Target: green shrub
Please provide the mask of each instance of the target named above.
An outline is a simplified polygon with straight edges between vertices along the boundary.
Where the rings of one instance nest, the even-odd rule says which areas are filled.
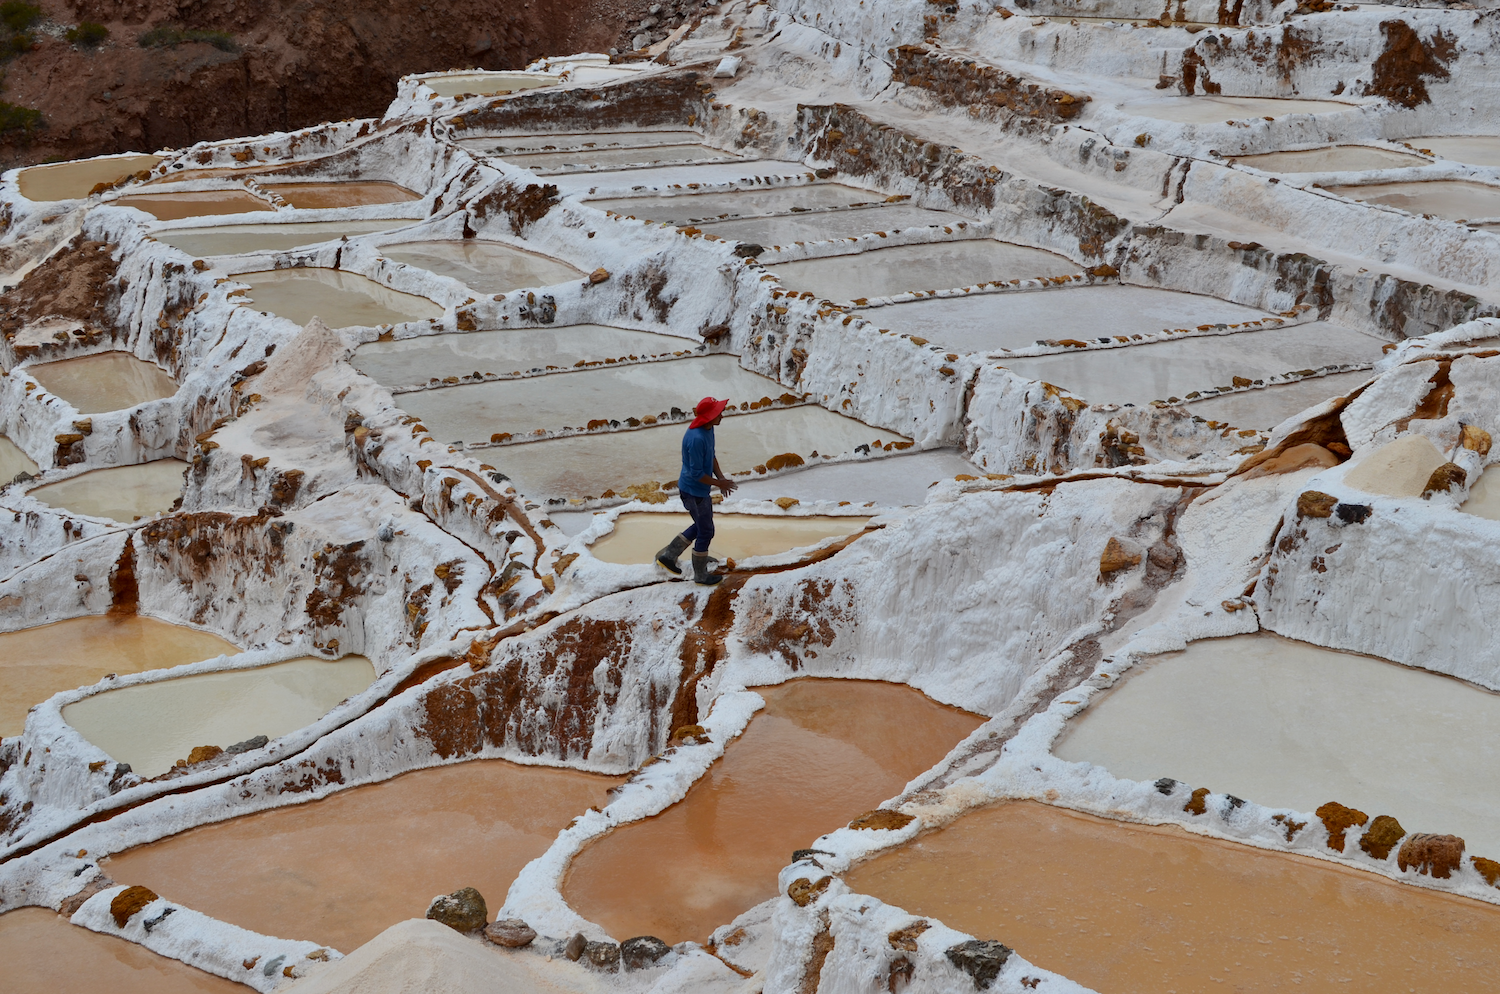
[[[94,48],[102,44],[109,34],[108,28],[99,23],[84,20],[75,27],[67,30],[65,36],[68,41],[84,48]]]
[[[239,51],[239,46],[228,32],[211,30],[186,29],[165,24],[139,35],[138,44],[144,48],[174,48],[183,43],[199,42],[208,44],[222,51],[233,53]]]
[[[0,61],[5,61],[30,51],[35,45],[35,37],[27,32],[6,33],[0,31]]]
[[[15,33],[23,32],[34,25],[42,17],[42,12],[39,6],[19,0],[4,0],[0,5],[0,22]]]
[[[7,134],[20,131],[27,137],[42,126],[42,116],[39,110],[20,106],[0,99],[0,133]]]

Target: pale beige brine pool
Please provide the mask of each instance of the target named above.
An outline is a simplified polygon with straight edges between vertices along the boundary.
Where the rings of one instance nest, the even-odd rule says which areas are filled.
[[[1185,405],[1192,414],[1240,428],[1268,429],[1309,408],[1335,397],[1345,396],[1373,377],[1372,371],[1364,370],[1301,379],[1267,388],[1236,392]]]
[[[36,476],[39,471],[37,464],[21,449],[3,435],[0,435],[0,488],[22,473]]]
[[[453,241],[422,242],[381,247],[381,254],[393,261],[459,280],[472,290],[487,294],[502,294],[516,289],[546,287],[582,278],[583,273],[573,266],[547,256],[506,245],[474,239]]]
[[[1168,777],[1273,807],[1311,812],[1331,799],[1368,813],[1394,815],[1407,830],[1462,836],[1471,855],[1500,854],[1500,695],[1453,678],[1365,656],[1333,650],[1264,633],[1193,642],[1186,650],[1146,660],[1069,724],[1052,751],[1063,759],[1096,763],[1120,778],[1147,781]],[[1372,729],[1400,748],[1370,749],[1361,744]]]
[[[246,987],[152,952],[140,944],[73,925],[50,908],[26,907],[0,915],[0,963],[4,963],[6,994],[57,994],[78,990],[106,990],[113,994],[240,994]]]
[[[752,217],[704,223],[700,226],[717,237],[771,247],[852,237],[860,235],[936,226],[951,227],[968,219],[954,213],[902,205],[885,206],[766,217]]]
[[[1407,143],[1415,147],[1429,150],[1440,157],[1473,165],[1494,167],[1500,165],[1500,136],[1430,136],[1406,139]]]
[[[1181,123],[1212,124],[1238,120],[1349,112],[1356,109],[1356,105],[1336,101],[1195,95],[1159,97],[1125,104],[1118,109],[1125,114]]]
[[[836,183],[818,183],[712,193],[665,196],[638,196],[591,199],[586,201],[589,206],[629,217],[682,224],[738,217],[749,217],[883,202],[886,198],[883,194]]]
[[[321,209],[365,206],[408,202],[420,199],[421,194],[392,182],[378,181],[351,181],[336,182],[260,183],[266,191],[278,195],[291,207],[297,209]]]
[[[1448,220],[1500,219],[1500,187],[1461,180],[1431,180],[1427,181],[1338,186],[1328,187],[1329,192],[1360,201],[1395,207],[1414,214],[1429,214]]]
[[[351,361],[355,368],[391,388],[422,385],[434,378],[491,373],[504,374],[556,368],[567,369],[579,362],[666,355],[699,347],[697,342],[674,336],[595,325],[579,325],[558,327],[494,330],[365,343],[357,349]]]
[[[45,484],[30,491],[28,495],[50,506],[78,514],[111,519],[118,522],[127,523],[170,511],[182,491],[187,464],[173,457],[147,463],[94,470],[54,483]]]
[[[686,187],[690,184],[767,183],[791,179],[806,181],[814,179],[813,171],[802,162],[762,159],[666,164],[643,168],[556,174],[548,179],[549,184],[557,185],[564,196],[635,196],[646,190]]]
[[[1021,376],[1055,384],[1090,402],[1147,404],[1153,401],[1184,397],[1195,390],[1232,386],[1234,376],[1255,380],[1328,364],[1371,363],[1382,357],[1383,340],[1333,325],[1317,324],[1175,339],[1112,349],[1004,359],[1004,367]],[[1278,392],[1288,387],[1276,386],[1257,391],[1258,420],[1263,421],[1285,410],[1287,416],[1308,406],[1303,397],[1335,396],[1341,386],[1313,378],[1297,384],[1299,391],[1282,402]],[[950,344],[939,338],[933,344]]]
[[[571,862],[561,890],[570,907],[618,940],[652,934],[671,944],[688,940],[704,942],[712,931],[777,893],[777,875],[796,849],[814,846],[817,839],[900,793],[910,780],[933,766],[986,719],[939,704],[908,686],[870,681],[803,679],[777,686],[755,688],[767,705],[678,803],[655,817],[621,826],[584,848]]]
[[[65,706],[61,715],[86,739],[118,761],[128,763],[137,774],[149,778],[165,773],[198,746],[227,747],[262,734],[273,740],[316,721],[337,704],[364,691],[375,679],[374,667],[366,657],[354,655],[333,661],[307,657],[249,669],[190,675],[106,691]]]
[[[509,477],[520,491],[534,498],[592,498],[648,482],[676,481],[680,470],[681,441],[687,422],[646,428],[573,436],[485,449],[482,457]],[[829,457],[854,454],[863,446],[910,443],[904,436],[835,414],[818,406],[806,405],[787,409],[772,409],[729,417],[715,430],[717,455],[723,470],[731,474],[751,472],[778,454],[793,453],[804,459],[816,453]]]
[[[39,202],[80,199],[88,196],[98,184],[112,184],[132,174],[152,168],[162,160],[161,156],[145,154],[118,155],[28,167],[18,174],[18,185],[20,194],[30,200]]]
[[[1080,272],[1083,267],[1062,256],[1046,251],[987,238],[886,248],[857,254],[770,264],[769,268],[789,290],[813,292],[822,298],[845,302],[888,296],[912,291],[950,289],[1010,279],[1068,275]]]
[[[1366,493],[1395,497],[1417,497],[1421,495],[1433,471],[1448,461],[1444,454],[1424,435],[1409,433],[1368,452],[1356,455],[1342,481],[1345,485]]]
[[[234,280],[251,286],[249,298],[257,309],[278,315],[304,326],[316,315],[332,328],[393,324],[442,316],[444,308],[429,299],[391,289],[360,275],[329,269],[309,267],[235,275]]]
[[[1256,321],[1270,316],[1264,311],[1211,297],[1156,288],[1111,284],[1004,293],[988,293],[898,303],[861,312],[861,316],[882,328],[918,336],[958,352],[982,352],[1029,347],[1039,340],[1092,340],[1120,335],[1155,334],[1170,329]],[[1111,350],[1109,362],[1119,362],[1125,353]]]
[[[195,217],[274,211],[271,204],[243,189],[149,194],[136,194],[108,201],[108,205],[137,208],[162,221],[178,220]]]
[[[560,82],[557,76],[511,72],[452,74],[424,79],[422,83],[441,97],[455,97],[464,94],[486,96],[556,85]]]
[[[460,146],[473,151],[499,154],[540,152],[579,149],[637,148],[650,146],[690,144],[702,143],[703,135],[695,130],[604,131],[583,133],[559,133],[555,134],[535,133],[506,134],[482,138],[463,138],[456,141]]]
[[[464,384],[403,394],[398,402],[402,408],[420,419],[440,442],[489,442],[494,434],[520,435],[539,429],[583,428],[592,420],[619,421],[668,416],[673,408],[688,412],[705,395],[740,402],[780,397],[787,392],[781,384],[743,368],[735,356],[712,355],[590,369],[521,379]]]
[[[127,352],[110,351],[29,366],[26,370],[43,388],[72,405],[82,414],[106,413],[173,396],[179,386],[171,376],[153,363],[142,360]]]
[[[94,684],[109,673],[123,675],[191,663],[239,651],[237,647],[213,634],[141,616],[91,616],[0,634],[0,738],[21,734],[27,709],[61,691]]]
[[[1492,520],[1500,521],[1500,473],[1493,473],[1485,469],[1471,487],[1467,498],[1461,507],[1464,512]],[[4,479],[3,468],[0,468],[0,479]]]
[[[1095,991],[1187,994],[1223,990],[1242,994],[1424,991],[1464,994],[1492,991],[1500,960],[1500,907],[1383,879],[1377,875],[1302,857],[1192,835],[1177,827],[1151,827],[1107,820],[1027,801],[1015,800],[968,813],[943,828],[852,868],[843,878],[854,891],[980,937],[1000,940],[1038,967],[1056,972]]]
[[[728,557],[740,560],[758,556],[773,556],[796,549],[810,549],[830,538],[842,538],[861,531],[870,518],[859,516],[801,516],[716,513],[714,517],[715,533],[709,552],[721,560]],[[686,513],[628,512],[617,517],[613,530],[593,543],[589,550],[596,559],[615,564],[651,564],[656,552],[689,526],[692,521]]]
[[[1420,166],[1427,164],[1429,160],[1416,154],[1366,146],[1346,146],[1304,150],[1284,151],[1233,157],[1231,161],[1266,171],[1284,174],[1361,171]]]
[[[736,153],[700,144],[685,144],[605,149],[583,149],[568,151],[510,154],[503,155],[505,160],[527,169],[539,169],[606,168],[638,164],[705,161],[740,158]]]
[[[543,766],[523,766],[499,760],[478,760],[407,773],[388,781],[338,792],[324,799],[243,816],[186,832],[105,860],[101,865],[112,877],[145,885],[207,915],[267,935],[297,936],[347,953],[400,920],[423,917],[432,896],[471,886],[480,891],[494,915],[520,869],[547,850],[560,830],[591,808],[609,804],[608,789],[623,779]]]
[[[283,224],[246,224],[191,228],[153,232],[152,237],[192,255],[208,257],[267,251],[282,251],[298,247],[386,231],[413,223],[408,219],[383,220],[287,223]]]

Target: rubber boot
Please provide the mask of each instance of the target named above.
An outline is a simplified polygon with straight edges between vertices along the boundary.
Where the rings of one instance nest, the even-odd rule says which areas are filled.
[[[673,538],[671,542],[656,554],[655,561],[674,575],[681,576],[683,572],[678,560],[689,544],[689,540],[679,534]]]
[[[701,585],[716,585],[724,579],[724,574],[711,572],[711,564],[713,560],[708,553],[700,553],[694,552],[692,556],[695,582]]]

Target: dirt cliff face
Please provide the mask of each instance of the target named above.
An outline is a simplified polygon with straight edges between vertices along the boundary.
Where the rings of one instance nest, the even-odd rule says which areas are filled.
[[[44,19],[30,30],[36,45],[5,64],[0,99],[42,111],[44,126],[27,138],[14,133],[0,137],[0,167],[131,150],[149,151],[241,135],[293,129],[328,120],[378,116],[395,96],[397,79],[409,73],[456,68],[519,68],[537,57],[614,48],[628,23],[640,20],[651,0],[411,0],[39,0]],[[226,34],[212,41],[185,41],[173,47],[141,47],[139,36],[159,27]],[[68,43],[64,30],[86,20],[107,26],[109,37],[95,49]]]

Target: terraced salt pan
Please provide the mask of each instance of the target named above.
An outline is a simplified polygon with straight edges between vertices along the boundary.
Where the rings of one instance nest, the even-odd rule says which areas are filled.
[[[354,655],[333,661],[307,657],[250,669],[198,674],[106,691],[65,706],[61,714],[84,738],[147,779],[165,773],[198,746],[212,745],[222,748],[265,734],[271,740],[312,723],[338,703],[365,690],[376,678],[374,667],[366,657]]]
[[[153,233],[155,239],[195,256],[224,256],[255,252],[281,251],[307,245],[390,230],[412,223],[408,220],[389,220],[311,222],[276,224],[242,224],[162,231]]]
[[[160,156],[145,154],[118,155],[29,167],[19,172],[17,181],[20,194],[30,200],[42,202],[85,198],[100,183],[114,183],[133,173],[150,169],[163,160]]]
[[[1047,251],[989,239],[974,239],[894,247],[850,255],[777,263],[769,267],[788,289],[812,292],[826,299],[843,302],[894,295],[917,290],[936,290],[970,286],[993,281],[1077,273],[1083,267],[1062,256]]]
[[[1328,188],[1329,192],[1361,201],[1395,207],[1414,214],[1429,214],[1449,220],[1464,220],[1500,217],[1500,187],[1459,180],[1431,180],[1431,181],[1335,186]]]
[[[649,481],[675,481],[679,473],[681,440],[686,423],[624,431],[579,435],[506,446],[486,451],[484,458],[501,469],[521,492],[534,499],[595,497]],[[722,470],[730,474],[748,472],[775,455],[794,451],[805,458],[815,452],[831,457],[852,453],[861,445],[907,441],[899,434],[870,426],[808,404],[797,408],[765,410],[727,418],[716,430],[716,449]]]
[[[1073,721],[1053,749],[1064,760],[1095,762],[1121,778],[1152,781],[1164,776],[1276,807],[1310,812],[1331,799],[1368,813],[1394,815],[1408,831],[1456,834],[1466,840],[1470,855],[1500,854],[1500,695],[1449,677],[1261,633],[1194,642],[1186,650],[1147,661]],[[1369,735],[1374,731],[1393,748],[1370,748]]]
[[[495,433],[519,435],[538,429],[583,427],[593,419],[618,420],[667,415],[673,407],[688,412],[704,395],[730,399],[734,403],[784,395],[786,389],[774,381],[744,369],[733,355],[717,355],[590,369],[531,378],[459,385],[401,395],[400,406],[423,421],[440,442],[488,442]]]
[[[548,183],[557,186],[563,195],[586,195],[593,193],[616,195],[677,186],[686,188],[690,184],[724,184],[763,178],[811,178],[812,170],[802,162],[757,159],[731,162],[683,164],[630,170],[589,172],[572,175],[561,174],[549,178]]]
[[[851,535],[863,529],[869,518],[857,516],[808,516],[756,515],[727,513],[714,515],[715,534],[710,551],[719,559],[730,557],[738,560],[758,556],[772,556],[795,549],[813,547],[829,537]],[[619,564],[650,564],[657,551],[692,524],[687,513],[628,512],[617,517],[613,531],[593,543],[589,551],[600,561]]]
[[[423,242],[381,247],[380,252],[388,259],[459,280],[474,291],[487,294],[500,294],[516,289],[550,286],[583,277],[583,272],[566,263],[543,255],[497,243],[469,239],[456,241]]]
[[[843,878],[853,890],[983,938],[998,938],[1034,964],[1102,992],[1300,991],[1321,994],[1351,990],[1477,992],[1492,990],[1500,958],[1500,907],[1419,889],[1321,861],[1191,835],[1179,828],[1125,824],[1024,801],[992,805],[851,869]]]
[[[1370,379],[1372,373],[1364,370],[1303,379],[1263,389],[1238,392],[1211,398],[1186,405],[1190,412],[1209,420],[1224,422],[1235,427],[1267,429],[1275,427],[1288,418],[1332,397],[1345,395]]]
[[[1238,323],[1266,318],[1266,312],[1215,298],[1162,289],[1117,284],[933,299],[894,304],[864,312],[862,316],[887,330],[915,335],[959,352],[987,352],[1028,347],[1043,339],[1095,339],[1106,336],[1158,333],[1169,328],[1195,328],[1201,324]],[[1112,351],[1113,362],[1124,353]]]
[[[1407,139],[1408,143],[1416,147],[1427,149],[1444,158],[1474,165],[1495,167],[1500,165],[1500,136],[1450,136],[1444,137],[1430,136]]]
[[[1430,161],[1420,155],[1364,146],[1334,146],[1326,148],[1292,151],[1281,151],[1255,155],[1233,157],[1231,161],[1271,172],[1287,174],[1377,170],[1425,165]]]
[[[605,167],[653,163],[686,162],[739,158],[736,153],[701,144],[683,144],[613,149],[583,149],[568,151],[529,153],[521,154],[508,153],[504,155],[505,160],[527,169],[560,169],[572,167]]]
[[[138,944],[70,924],[68,920],[48,908],[27,907],[0,915],[0,962],[4,962],[6,994],[55,994],[76,989],[107,990],[114,994],[242,994],[248,988],[152,952]]]
[[[1230,386],[1235,375],[1253,380],[1333,363],[1370,363],[1381,358],[1382,340],[1330,324],[1321,323],[1213,336],[1204,336],[1104,350],[1004,360],[1004,365],[1019,375],[1052,383],[1092,402],[1144,404],[1218,386]],[[1291,406],[1293,414],[1309,405],[1296,406],[1308,394],[1318,400],[1337,395],[1342,384],[1313,379],[1300,384],[1300,392],[1281,400],[1278,385],[1255,392],[1271,396],[1256,400],[1263,419]]]
[[[176,381],[158,366],[121,351],[111,351],[28,366],[27,371],[44,389],[72,405],[82,414],[102,413],[129,408],[147,402],[173,396],[179,387]]]
[[[473,885],[498,909],[520,868],[545,851],[561,829],[592,806],[602,808],[610,801],[606,791],[622,779],[540,766],[522,766],[499,760],[479,760],[408,773],[386,782],[346,790],[317,801],[244,816],[199,828],[118,855],[101,864],[113,878],[141,883],[200,912],[260,933],[308,939],[348,953],[399,920],[423,917],[432,896]]]
[[[169,458],[146,463],[94,470],[31,490],[29,495],[46,504],[80,514],[106,518],[125,523],[152,516],[171,510],[182,490],[187,464],[179,459]]]
[[[122,675],[175,666],[238,652],[237,647],[215,635],[142,616],[106,616],[79,618],[14,632],[0,633],[0,738],[20,734],[28,708],[62,691],[93,684],[109,673]]]
[[[5,436],[0,434],[0,486],[4,486],[21,473],[35,475],[39,472],[37,465],[28,455]]]
[[[662,145],[701,143],[703,136],[700,132],[688,130],[602,131],[598,132],[545,134],[532,133],[501,135],[491,137],[458,139],[457,144],[467,149],[486,153],[507,154],[582,149],[634,148]]]
[[[1182,123],[1207,124],[1252,118],[1278,118],[1299,114],[1322,114],[1347,112],[1355,109],[1357,105],[1335,101],[1197,95],[1160,97],[1123,104],[1119,109],[1126,114]]]
[[[445,308],[425,298],[393,290],[357,274],[320,268],[298,268],[235,275],[234,279],[251,287],[249,298],[257,308],[305,325],[316,315],[332,328],[391,324],[442,316]]]
[[[810,242],[850,237],[865,234],[939,225],[951,226],[969,219],[947,212],[901,205],[888,206],[724,221],[703,223],[701,227],[720,238],[771,246],[789,246],[797,242]]]
[[[883,202],[885,195],[837,183],[818,184],[687,195],[602,198],[588,201],[589,206],[627,216],[656,221],[683,224],[733,217],[743,217]]]
[[[792,852],[899,793],[913,777],[931,767],[985,719],[938,704],[902,684],[803,678],[777,687],[755,688],[767,705],[683,799],[658,816],[619,827],[586,847],[573,859],[561,890],[570,907],[617,939],[652,934],[671,944],[687,940],[705,941],[713,929],[776,894],[777,874]]]
[[[401,340],[367,343],[357,349],[351,361],[355,368],[391,388],[421,385],[435,378],[483,373],[514,373],[556,367],[564,370],[579,362],[668,354],[697,346],[691,341],[673,336],[590,324],[530,329],[509,329],[438,335]]]
[[[420,199],[422,195],[395,183],[379,181],[343,181],[339,182],[263,183],[263,188],[278,195],[290,206],[297,209],[316,209],[339,208],[408,202]]]
[[[505,92],[513,92],[555,85],[560,81],[557,76],[511,72],[492,73],[452,74],[424,79],[423,84],[441,97],[455,97],[465,93],[480,96],[490,96]]]
[[[231,190],[131,195],[107,202],[109,206],[132,207],[139,209],[162,221],[178,220],[195,217],[273,211],[273,206],[245,190]]]
[[[735,492],[737,499],[770,500],[783,496],[792,497],[804,502],[848,500],[856,504],[872,502],[878,506],[895,507],[922,504],[935,483],[962,474],[979,477],[985,473],[968,460],[956,449],[936,449],[897,455],[871,462],[857,462],[810,466],[767,479],[745,480]]]

